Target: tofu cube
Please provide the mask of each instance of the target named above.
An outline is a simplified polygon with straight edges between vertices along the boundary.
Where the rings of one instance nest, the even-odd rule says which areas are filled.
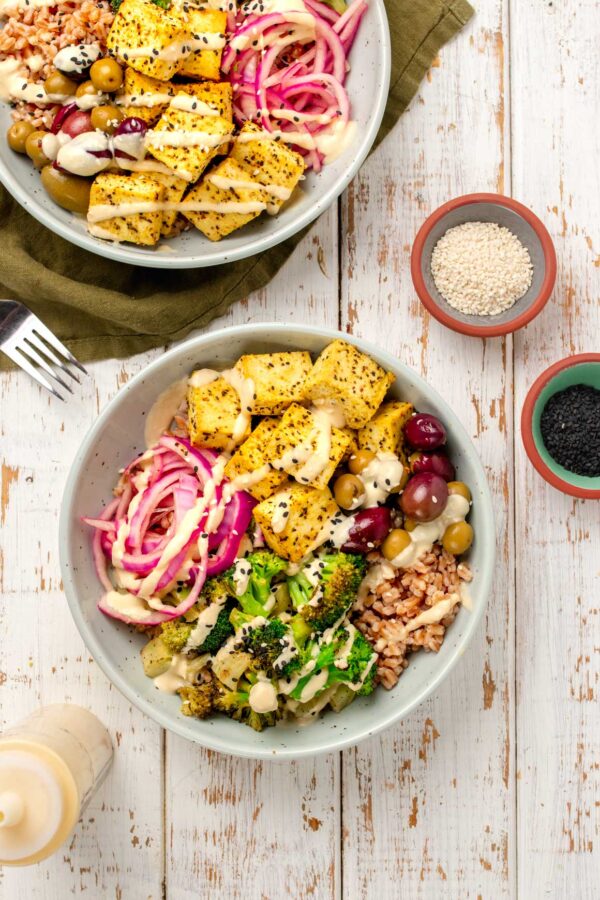
[[[285,412],[278,427],[270,437],[266,450],[266,454],[273,467],[282,470],[302,483],[321,488],[325,487],[345,455],[350,443],[350,437],[338,428],[331,428],[329,458],[321,471],[313,475],[305,467],[310,460],[302,459],[302,450],[306,447],[311,448],[311,456],[316,451],[318,442],[318,432],[316,428],[316,421],[311,412],[298,404],[292,404]],[[299,455],[293,454],[296,449]]]
[[[177,84],[177,92],[182,92],[191,96],[200,101],[199,107],[203,105],[209,107],[229,122],[233,122],[232,95],[232,85],[228,82],[194,82],[185,84]]]
[[[176,174],[188,182],[196,182],[208,164],[217,154],[225,152],[232,130],[232,123],[220,116],[203,116],[169,106],[163,113],[154,130],[147,132],[147,150],[155,158],[166,165]]]
[[[142,74],[128,66],[125,70],[123,85],[118,97],[125,118],[133,116],[144,119],[151,126],[157,121],[170,102],[170,98],[175,93],[172,85],[146,75]],[[144,98],[146,98],[149,105],[144,105]],[[128,104],[123,101],[130,101]]]
[[[102,173],[96,176],[91,188],[88,215],[88,229],[91,234],[100,237],[150,246],[156,244],[160,237],[163,218],[163,212],[160,206],[165,196],[165,187],[157,181],[143,174],[121,175]],[[119,204],[149,204],[160,205],[156,211],[151,210],[126,215],[118,214]],[[105,210],[98,207],[112,207],[117,211],[114,217],[105,218]]]
[[[254,354],[241,356],[235,366],[244,376],[253,379],[256,397],[254,408],[254,413],[258,415],[273,415],[282,413],[292,403],[301,403],[305,400],[304,382],[312,367],[312,360],[307,350],[266,354]]]
[[[339,339],[329,344],[321,353],[308,376],[305,385],[306,394],[312,400],[326,400],[334,403],[342,409],[348,426],[355,429],[360,429],[371,419],[380,405],[395,377],[392,373],[388,373],[367,355],[358,350],[354,345]]]
[[[212,169],[210,175],[192,189],[185,198],[185,203],[205,205],[206,209],[185,209],[184,213],[187,219],[210,240],[217,241],[240,228],[258,216],[266,207],[263,194],[255,190],[238,187],[232,188],[221,188],[212,183],[211,177],[216,174],[228,182],[233,180],[237,184],[248,179],[247,173],[238,167],[234,161],[228,158]]]
[[[298,562],[312,550],[331,520],[340,511],[328,488],[320,489],[294,484],[288,489],[276,493],[264,500],[255,507],[253,513],[255,519],[262,531],[267,545],[273,552],[293,562]],[[274,520],[279,527],[280,518],[281,503],[285,504],[287,514],[285,527],[280,531],[273,528]]]
[[[382,405],[375,415],[358,433],[358,445],[360,449],[366,449],[376,453],[380,452],[396,454],[406,465],[407,457],[404,445],[403,434],[403,427],[414,412],[414,406],[408,402],[398,401],[392,401]]]
[[[225,476],[230,479],[258,470],[270,461],[266,457],[265,449],[270,436],[279,424],[279,420],[272,418],[264,418],[257,426],[242,445],[238,447],[225,468]],[[272,469],[266,476],[257,483],[245,489],[258,501],[266,499],[278,490],[287,480],[286,474]]]
[[[268,210],[270,214],[276,213],[290,196],[303,175],[305,168],[303,157],[291,149],[283,142],[261,137],[254,140],[250,139],[253,133],[261,134],[261,129],[253,122],[246,122],[242,128],[230,156],[249,172],[254,180],[262,185],[274,185],[278,189],[273,193],[268,194]]]
[[[190,385],[188,389],[188,416],[191,443],[221,450],[226,449],[230,444],[241,407],[238,393],[224,378],[220,377],[214,381],[200,386]],[[246,436],[251,430],[248,426]]]
[[[186,181],[175,175],[170,175],[153,171],[151,174],[152,179],[164,185],[165,190],[164,201],[170,203],[179,203],[188,185]],[[178,222],[179,214],[177,210],[164,210],[161,229],[161,236],[166,237],[170,237],[176,235],[180,230]]]
[[[214,49],[198,49],[193,52],[184,60],[179,69],[179,74],[184,77],[217,81],[220,77],[220,68],[225,36],[227,20],[226,12],[209,9],[204,10],[189,8],[187,15],[187,24],[193,40],[203,40],[203,34],[207,37],[209,42],[220,44],[219,37],[211,39],[210,35],[222,36],[222,45]]]
[[[169,13],[150,0],[123,0],[115,16],[107,37],[107,49],[122,62],[141,73],[163,81],[170,81],[177,71],[181,63],[178,55],[167,50],[171,45],[183,44],[190,36],[189,30],[182,19]]]

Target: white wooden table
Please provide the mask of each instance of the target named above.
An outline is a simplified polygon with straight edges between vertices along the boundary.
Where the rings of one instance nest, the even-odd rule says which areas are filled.
[[[463,661],[435,696],[389,732],[347,752],[296,764],[256,763],[219,756],[164,733],[124,700],[90,659],[70,618],[61,587],[57,551],[57,523],[63,483],[76,448],[97,414],[125,381],[159,353],[94,365],[79,397],[63,407],[21,374],[2,375],[0,382],[0,460],[2,467],[0,530],[0,724],[16,720],[41,703],[70,700],[90,707],[109,725],[116,743],[113,774],[89,807],[70,844],[39,868],[0,872],[1,900],[64,900],[71,895],[122,900],[209,898],[272,900],[291,898],[450,898],[591,899],[600,897],[600,622],[598,594],[600,522],[598,504],[568,499],[544,484],[526,460],[517,425],[526,390],[541,368],[569,353],[598,349],[600,326],[600,121],[599,68],[600,6],[596,0],[478,0],[477,18],[443,53],[392,136],[368,163],[338,206],[323,217],[269,288],[238,305],[214,326],[272,319],[330,325],[373,340],[425,375],[456,410],[477,444],[494,492],[498,530],[498,567],[486,620]],[[513,339],[479,341],[450,333],[424,314],[411,286],[408,250],[418,227],[428,213],[447,198],[475,190],[505,191],[531,206],[545,220],[556,242],[560,270],[554,297],[540,318]]]

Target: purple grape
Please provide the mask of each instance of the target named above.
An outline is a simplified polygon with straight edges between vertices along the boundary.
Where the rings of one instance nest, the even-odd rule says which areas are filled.
[[[400,497],[400,506],[403,513],[418,522],[428,522],[434,519],[442,513],[447,503],[449,491],[445,480],[437,474],[430,472],[425,472],[412,477],[409,481]]]
[[[419,474],[425,472],[432,472],[440,476],[447,482],[455,480],[455,469],[452,463],[446,455],[440,452],[424,453],[421,451],[416,451],[408,458],[412,474]]]
[[[432,415],[420,413],[415,413],[408,421],[404,427],[404,434],[409,444],[416,450],[432,450],[437,448],[446,443],[446,431],[444,426],[438,418]]]
[[[342,547],[342,551],[366,554],[379,547],[387,536],[392,526],[392,517],[390,509],[386,507],[373,507],[361,511],[354,516],[354,522],[348,536],[348,540]]]
[[[134,134],[144,135],[147,130],[147,123],[142,119],[138,117],[126,117],[119,124],[115,132],[115,136]]]

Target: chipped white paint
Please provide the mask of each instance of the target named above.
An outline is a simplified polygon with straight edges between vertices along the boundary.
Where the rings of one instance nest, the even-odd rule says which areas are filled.
[[[69,847],[36,869],[0,871],[0,900],[58,900],[80,894],[95,900],[186,900],[190,898],[427,898],[431,900],[568,897],[576,884],[578,900],[598,896],[600,778],[598,572],[592,553],[600,538],[596,506],[563,498],[544,485],[527,463],[514,428],[527,386],[546,362],[591,348],[599,327],[600,243],[597,202],[600,143],[594,27],[598,24],[596,0],[518,3],[514,0],[479,0],[477,19],[441,56],[394,136],[365,167],[342,203],[342,271],[338,273],[338,212],[326,215],[267,289],[240,304],[212,326],[271,319],[337,325],[371,339],[423,372],[453,406],[474,438],[488,470],[497,506],[499,567],[486,621],[464,660],[433,698],[390,732],[342,754],[304,763],[272,765],[222,757],[163,734],[116,693],[85,652],[62,598],[56,550],[57,513],[66,472],[81,437],[116,389],[159,351],[128,360],[94,365],[79,398],[61,407],[20,373],[0,375],[0,461],[2,468],[0,527],[0,724],[15,720],[38,704],[66,698],[91,707],[106,721],[118,743],[115,770],[90,806]],[[540,319],[514,340],[477,341],[453,335],[423,314],[409,283],[408,254],[413,235],[426,214],[443,200],[467,191],[502,189],[536,208],[552,229],[561,261],[556,297]],[[41,433],[56,436],[42,454]]]

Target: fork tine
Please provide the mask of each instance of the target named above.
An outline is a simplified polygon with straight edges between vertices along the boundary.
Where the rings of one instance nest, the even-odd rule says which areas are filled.
[[[42,369],[70,393],[73,393],[71,388],[52,368],[44,358],[28,340],[29,339],[25,338],[26,346],[21,345],[16,348],[20,352],[25,355],[35,364]]]
[[[64,402],[64,398],[58,393],[54,387],[31,363],[19,348],[8,349],[4,346],[3,350],[13,361],[36,381],[41,386],[45,388],[57,398]]]
[[[34,331],[53,347],[53,348],[61,353],[66,359],[77,367],[84,374],[88,374],[87,370],[54,334],[44,324],[37,316],[32,315]]]
[[[32,332],[25,337],[26,341],[35,347],[44,354],[46,358],[56,365],[60,367],[67,375],[78,383],[80,383],[79,379],[69,368],[40,338],[33,330]]]

